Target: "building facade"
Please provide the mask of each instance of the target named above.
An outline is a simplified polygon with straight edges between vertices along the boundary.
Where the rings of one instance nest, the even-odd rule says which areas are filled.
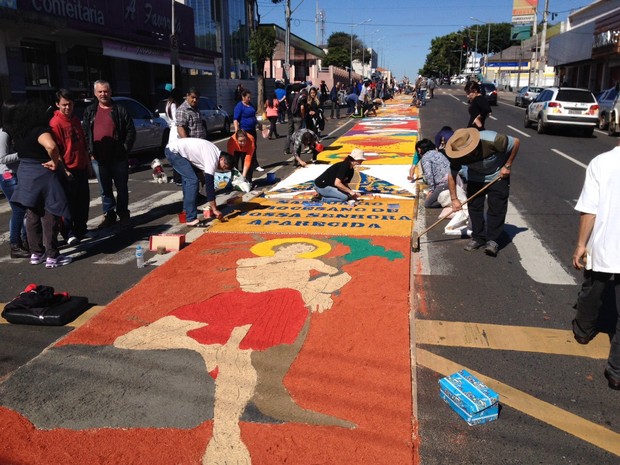
[[[50,100],[58,88],[65,87],[82,96],[92,96],[92,83],[98,79],[109,80],[116,95],[130,95],[149,106],[164,96],[172,83],[183,88],[196,84],[205,95],[216,97],[217,81],[251,77],[252,69],[247,53],[248,38],[255,21],[255,0],[187,0],[183,2],[164,0],[108,0],[100,2],[85,0],[0,0],[0,101],[12,96],[17,99],[32,98]]]
[[[562,33],[552,38],[549,43],[548,64],[555,67],[556,83],[586,88],[596,93],[604,89],[611,87],[620,81],[620,0],[611,0],[609,1],[597,1],[571,14],[563,25]]]

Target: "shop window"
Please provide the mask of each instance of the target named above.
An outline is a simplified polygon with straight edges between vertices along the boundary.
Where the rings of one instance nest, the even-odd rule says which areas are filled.
[[[43,42],[23,42],[21,46],[23,63],[25,68],[26,86],[30,88],[51,88],[55,86],[56,77],[54,71],[56,53],[53,43]]]

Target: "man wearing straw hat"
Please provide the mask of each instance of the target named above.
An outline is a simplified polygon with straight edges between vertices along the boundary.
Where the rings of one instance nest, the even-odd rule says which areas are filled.
[[[454,212],[460,210],[463,206],[456,193],[456,178],[463,165],[467,165],[468,173],[467,194],[468,198],[485,188],[484,195],[479,195],[469,201],[469,213],[472,225],[472,237],[463,250],[471,251],[484,247],[485,254],[495,257],[499,249],[498,240],[503,230],[508,204],[511,168],[518,151],[520,143],[519,139],[491,131],[479,131],[475,128],[462,128],[455,131],[446,144],[445,151],[450,160],[450,174],[447,179]],[[486,224],[484,213],[485,197],[487,204]]]

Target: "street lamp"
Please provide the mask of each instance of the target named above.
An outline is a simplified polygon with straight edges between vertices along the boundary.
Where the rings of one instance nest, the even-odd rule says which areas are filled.
[[[351,27],[350,42],[350,59],[349,78],[349,82],[351,85],[352,81],[352,76],[353,54],[353,28],[360,25],[370,22],[373,19],[368,19],[357,24],[353,24],[349,27]]]
[[[364,28],[363,50],[362,63],[362,76],[364,79],[365,75],[365,55],[364,53],[366,48],[365,39],[365,25]],[[372,43],[372,35],[380,31],[379,29],[376,30],[370,33],[371,39],[371,45]],[[371,46],[370,67],[372,70],[372,44]]]
[[[490,31],[491,23],[487,23],[488,28],[487,39],[487,47],[485,61],[485,80],[488,76],[488,60],[490,41]],[[471,19],[478,22],[482,24],[486,23],[485,22],[473,17],[469,17]],[[476,42],[476,46],[477,48],[477,44]]]

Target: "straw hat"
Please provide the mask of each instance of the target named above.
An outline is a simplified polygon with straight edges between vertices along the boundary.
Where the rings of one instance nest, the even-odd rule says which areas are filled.
[[[364,151],[358,148],[354,148],[350,155],[351,157],[352,158],[357,161],[362,161],[366,160],[365,156]]]
[[[480,141],[480,132],[475,128],[460,128],[462,129],[457,129],[447,142],[445,148],[446,155],[450,158],[461,158],[470,154],[476,149]]]

